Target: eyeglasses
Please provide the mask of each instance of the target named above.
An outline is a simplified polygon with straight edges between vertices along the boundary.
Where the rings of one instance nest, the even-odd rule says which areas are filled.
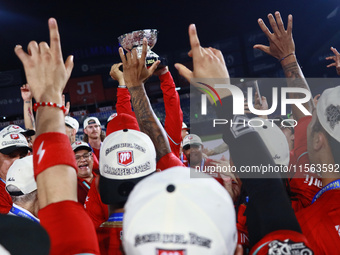
[[[86,153],[82,155],[77,155],[76,153],[75,157],[76,161],[80,161],[82,157],[83,158],[86,160],[87,160],[92,156],[92,152],[87,152],[89,153]]]

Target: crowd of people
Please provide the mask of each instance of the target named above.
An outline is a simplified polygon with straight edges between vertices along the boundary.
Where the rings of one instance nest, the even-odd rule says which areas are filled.
[[[305,114],[298,105],[292,105],[291,117],[298,125],[289,124],[281,119],[273,125],[264,115],[251,120],[265,124],[261,126],[228,126],[223,129],[223,143],[213,150],[205,150],[201,137],[192,133],[184,121],[178,93],[168,67],[158,68],[160,61],[155,62],[148,69],[145,64],[148,43],[144,37],[141,58],[134,49],[126,54],[121,47],[119,53],[122,62],[111,67],[110,76],[118,81],[116,111],[107,120],[105,133],[99,120],[90,116],[82,122],[85,136],[83,142],[75,139],[80,125],[77,120],[68,115],[70,106],[62,94],[73,68],[73,57],[69,56],[64,63],[57,22],[51,17],[48,21],[51,43],[30,41],[27,52],[18,44],[14,50],[24,67],[27,83],[21,89],[24,105],[25,129],[12,124],[0,131],[0,254],[109,254],[144,255],[271,254],[336,254],[340,247],[340,168],[340,86],[326,89],[317,100],[304,101],[303,106],[311,115]],[[211,95],[206,89],[201,91],[220,102],[215,107],[218,118],[232,120],[236,123],[248,119],[247,115],[233,115],[234,99],[230,90],[215,85],[230,81],[222,52],[213,48],[203,48],[199,41],[196,28],[192,23],[188,30],[191,49],[189,55],[193,61],[193,71],[181,64],[174,64],[179,73],[195,87],[204,88],[198,79],[209,79],[209,86],[217,92]],[[292,33],[293,19],[289,14],[286,29],[279,12],[268,15],[272,33],[261,18],[257,22],[269,41],[269,46],[261,45],[253,46],[279,60],[287,80],[287,87],[310,90],[297,61]],[[152,74],[159,77],[166,113],[164,126],[160,123],[153,111],[143,84]],[[283,166],[290,171],[266,171],[243,174],[240,168]],[[335,66],[339,75],[340,55],[335,48],[330,48],[335,55],[327,59],[335,61],[328,66]],[[209,156],[228,150],[230,159],[212,160]],[[301,99],[301,93],[290,93],[290,99]],[[219,167],[223,169],[232,167],[236,172],[211,170]],[[261,107],[267,107],[266,98],[262,97]],[[256,94],[255,107],[260,98]]]

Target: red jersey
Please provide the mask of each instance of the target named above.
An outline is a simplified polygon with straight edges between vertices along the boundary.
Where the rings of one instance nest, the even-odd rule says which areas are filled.
[[[38,213],[41,225],[44,227],[50,237],[51,245],[50,255],[71,255],[84,253],[99,254],[99,248],[95,230],[88,216],[85,212],[83,208],[79,203],[72,201],[60,201],[62,202],[52,203],[41,209]]]
[[[90,183],[82,178],[78,177],[77,178],[77,190],[78,202],[84,205],[87,195],[90,189],[91,183]],[[95,172],[94,174],[93,172],[93,181],[96,176]]]
[[[246,205],[245,204],[241,204],[238,209],[237,214],[237,225],[236,223],[238,234],[238,244],[241,244],[244,248],[249,248],[249,240],[248,229],[246,225],[246,217],[244,214],[246,209]]]
[[[164,128],[167,133],[167,135],[172,152],[174,153],[176,157],[180,157],[180,145],[182,140],[181,131],[182,130],[183,114],[180,104],[180,100],[178,92],[176,91],[176,87],[170,72],[168,72],[159,76],[160,81],[161,85],[161,89],[163,93],[163,97],[165,110],[165,117]]]
[[[307,116],[300,119],[295,129],[295,133],[294,148],[290,153],[290,163],[291,167],[290,178],[289,182],[291,191],[294,194],[291,196],[292,206],[295,212],[296,212],[310,205],[313,198],[316,193],[321,189],[322,185],[321,179],[318,175],[314,173],[308,172],[308,167],[310,163],[308,156],[307,149],[307,127],[311,120],[312,116]]]
[[[100,149],[92,148],[93,152],[97,159],[98,162],[99,160],[100,156],[99,158],[100,153]],[[99,167],[98,168],[99,170]]]
[[[6,188],[5,190],[6,185],[4,180],[0,178],[0,213],[3,214],[8,214],[8,213],[12,207],[12,200],[10,196],[6,190]]]
[[[306,238],[303,234],[294,231],[288,230],[278,230],[268,234],[263,238],[254,246],[250,252],[251,255],[265,255],[284,254],[288,254],[292,255],[295,254],[299,254],[312,255],[313,253],[308,242]]]
[[[95,178],[92,182],[90,188],[90,189],[85,200],[84,206],[85,210],[89,216],[93,223],[96,229],[97,230],[101,224],[107,220],[109,216],[108,209],[108,205],[102,203],[98,189],[96,183],[98,178]]]
[[[123,251],[122,244],[122,234],[123,236],[122,227],[122,223],[123,225],[122,219],[120,220],[112,220],[110,215],[109,220],[101,224],[101,226],[97,229],[97,233],[101,255],[119,255],[123,254],[122,249]],[[124,214],[122,213],[118,213],[122,215]]]
[[[166,170],[165,169],[177,166],[184,166],[183,164],[178,157],[176,157],[172,151],[161,158],[157,163],[157,164],[156,168],[162,171],[162,170]]]
[[[315,254],[336,254],[340,249],[340,190],[334,190],[336,189],[327,191],[320,196],[313,204],[297,213],[297,218],[304,234],[308,240],[312,249],[314,250]]]

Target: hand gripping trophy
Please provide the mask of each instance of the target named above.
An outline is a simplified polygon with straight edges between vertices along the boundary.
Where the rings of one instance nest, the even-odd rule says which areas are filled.
[[[147,53],[146,60],[146,66],[150,66],[155,62],[158,60],[162,60],[157,69],[161,68],[167,65],[166,60],[165,58],[161,58],[161,57],[151,50],[153,48],[157,41],[157,37],[158,31],[155,29],[143,29],[145,30],[132,31],[134,32],[124,34],[118,37],[119,44],[127,51],[131,51],[135,47],[137,51],[138,58],[140,58],[142,53],[143,38],[146,38],[148,43]]]

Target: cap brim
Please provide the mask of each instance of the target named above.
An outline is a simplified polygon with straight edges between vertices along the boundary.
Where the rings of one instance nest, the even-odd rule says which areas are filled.
[[[116,205],[123,206],[126,202],[128,198],[129,195],[136,184],[143,179],[150,175],[154,173],[155,172],[153,172],[148,175],[138,178],[129,179],[121,180],[115,180],[107,178],[101,175],[100,176],[99,183],[99,187],[100,195],[101,199],[104,204]]]
[[[8,155],[18,149],[22,148],[26,148],[28,150],[32,151],[32,149],[30,147],[26,146],[20,146],[12,145],[14,146],[10,146],[6,148],[0,149],[0,153],[7,155]]]
[[[73,151],[75,152],[79,150],[85,150],[92,151],[90,147],[83,145],[76,147]]]
[[[36,132],[35,131],[31,129],[27,129],[26,131],[20,133],[27,137],[32,136],[34,136]]]

